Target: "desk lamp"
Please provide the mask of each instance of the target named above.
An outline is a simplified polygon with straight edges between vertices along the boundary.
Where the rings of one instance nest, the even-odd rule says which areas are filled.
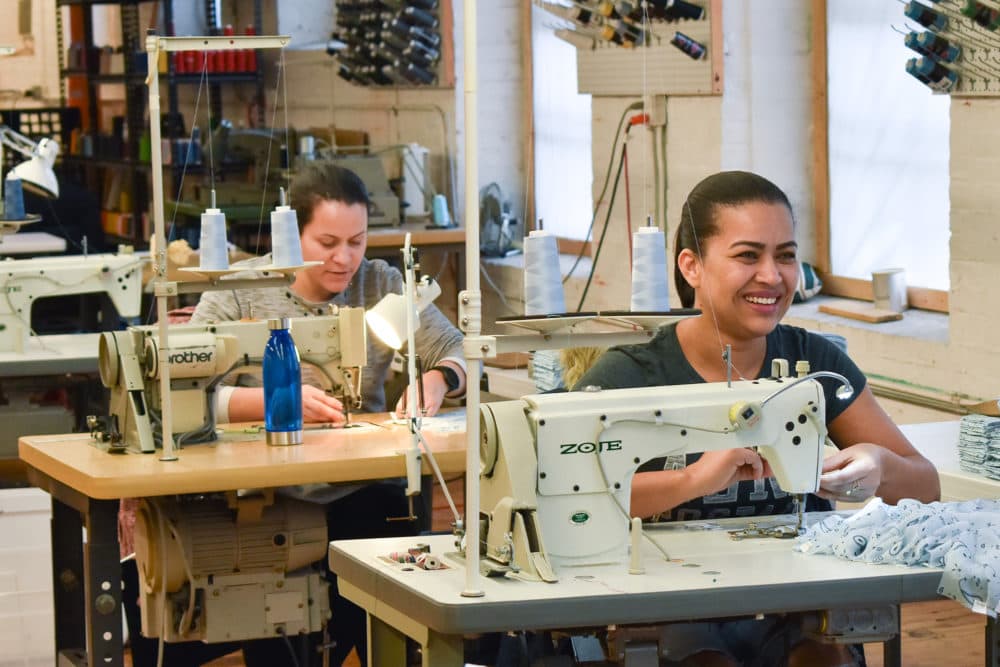
[[[36,142],[4,125],[0,125],[0,146],[7,147],[29,158],[13,168],[11,172],[20,178],[26,186],[42,196],[50,198],[59,198],[59,185],[53,168],[60,151],[58,142],[45,137]],[[3,153],[0,149],[0,172],[2,172],[3,160]]]
[[[419,324],[419,313],[442,293],[439,284],[426,275],[418,282],[415,277],[417,268],[416,251],[411,245],[411,235],[407,232],[402,250],[404,270],[404,291],[403,295],[391,293],[382,298],[365,316],[366,322],[374,334],[388,346],[397,351],[405,344],[407,348],[408,389],[407,404],[408,414],[407,421],[410,429],[412,446],[406,452],[407,486],[406,493],[411,502],[410,513],[412,518],[412,497],[420,492],[420,444],[423,443],[432,466],[444,490],[445,485],[432,453],[420,434],[422,413],[422,378],[417,366],[417,358],[415,348],[415,332]],[[453,512],[458,517],[449,497]]]

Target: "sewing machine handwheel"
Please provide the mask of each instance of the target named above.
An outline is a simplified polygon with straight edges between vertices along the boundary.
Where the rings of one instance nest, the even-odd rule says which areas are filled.
[[[112,388],[116,386],[119,378],[120,366],[116,340],[113,332],[104,332],[99,339],[98,362],[99,376],[104,386],[108,388]]]
[[[497,429],[494,415],[488,404],[482,404],[480,408],[480,476],[491,476],[498,457],[497,434]]]

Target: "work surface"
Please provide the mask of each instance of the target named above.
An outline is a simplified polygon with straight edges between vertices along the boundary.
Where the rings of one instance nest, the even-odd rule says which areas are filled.
[[[342,593],[376,616],[401,614],[443,635],[504,630],[582,627],[745,615],[761,612],[799,611],[825,607],[875,605],[935,599],[941,570],[855,563],[828,556],[813,556],[793,551],[793,540],[763,539],[732,540],[726,530],[745,527],[747,519],[727,519],[709,522],[690,522],[655,526],[645,531],[670,553],[669,563],[649,543],[642,546],[643,575],[628,574],[628,564],[557,569],[559,583],[550,584],[505,578],[480,578],[484,597],[463,597],[465,578],[464,563],[447,555],[454,551],[452,535],[428,538],[432,553],[441,557],[448,569],[429,571],[388,561],[387,554],[412,546],[405,540],[389,538],[332,542],[329,551],[330,568],[339,575]],[[792,517],[771,517],[769,522],[792,522]],[[815,513],[808,520],[817,521],[822,515]]]
[[[962,470],[959,461],[958,448],[960,421],[957,419],[952,421],[905,425],[900,428],[918,450],[933,463],[938,470],[941,484],[941,501],[960,501],[978,498],[1000,498],[1000,481],[990,479],[984,476]]]
[[[14,377],[32,375],[61,375],[67,373],[93,373],[98,371],[98,342],[101,334],[90,333],[88,334],[62,334],[38,336],[30,336],[24,352],[0,352],[0,377]]]
[[[355,415],[356,427],[347,429],[315,428],[304,431],[304,444],[296,446],[268,446],[264,441],[264,433],[246,434],[241,427],[226,427],[226,436],[217,443],[188,446],[178,451],[178,461],[160,461],[159,454],[110,454],[94,446],[88,434],[76,434],[21,437],[19,444],[19,456],[32,470],[31,474],[41,473],[91,498],[104,499],[222,491],[244,488],[260,488],[321,482],[351,482],[403,476],[406,469],[401,451],[411,445],[407,426],[388,423],[389,414]],[[465,441],[464,424],[455,413],[451,417],[427,419],[423,433],[442,470],[449,473],[465,471]],[[431,471],[425,460],[425,472]]]

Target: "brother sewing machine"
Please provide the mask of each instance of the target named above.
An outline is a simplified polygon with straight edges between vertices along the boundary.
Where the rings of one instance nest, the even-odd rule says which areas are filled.
[[[169,332],[171,392],[174,431],[181,445],[215,440],[214,387],[220,378],[241,366],[259,364],[269,335],[266,321],[172,325]],[[146,453],[154,451],[159,439],[158,433],[160,394],[156,328],[151,325],[102,334],[99,346],[99,366],[102,382],[111,390],[110,413],[106,423],[100,424],[98,418],[91,418],[91,432],[98,447],[116,450],[129,449]],[[317,370],[327,389],[342,397],[345,407],[360,408],[361,369],[367,361],[365,321],[363,308],[342,308],[330,316],[293,318],[290,329],[303,364],[303,371]]]
[[[845,392],[850,389],[845,377],[823,371],[800,378],[782,377],[760,380],[539,395],[481,406],[481,522],[485,541],[483,569],[495,574],[515,570],[524,578],[557,581],[556,567],[625,562],[628,554],[630,493],[633,475],[641,463],[662,455],[755,446],[770,464],[783,491],[806,494],[818,490],[826,434],[824,393],[816,377],[829,376],[841,381]]]
[[[100,254],[13,259],[0,262],[0,290],[5,295],[0,301],[0,352],[25,353],[32,337],[30,320],[32,303],[43,297],[104,292],[108,294],[121,317],[130,318],[139,316],[141,311],[142,281],[141,267],[145,259],[124,248],[116,254]]]

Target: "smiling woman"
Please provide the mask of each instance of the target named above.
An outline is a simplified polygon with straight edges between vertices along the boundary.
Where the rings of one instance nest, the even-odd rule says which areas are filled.
[[[711,175],[694,187],[683,207],[675,244],[675,282],[684,307],[698,307],[703,313],[663,327],[650,343],[612,348],[577,382],[577,387],[621,388],[725,381],[730,370],[736,378],[750,380],[770,375],[773,359],[786,359],[791,367],[806,361],[812,372],[830,371],[846,377],[856,392],[842,401],[835,393],[839,383],[823,382],[826,428],[839,451],[824,460],[819,492],[806,500],[805,510],[829,509],[829,500],[861,500],[877,494],[890,504],[907,497],[927,501],[939,499],[940,489],[935,468],[915,450],[874,399],[863,373],[835,344],[818,335],[781,323],[797,288],[799,267],[793,214],[786,196],[775,184],[753,173],[734,171]],[[768,461],[751,449],[738,448],[648,461],[634,477],[630,508],[633,516],[646,517],[663,514],[674,521],[793,513],[796,500],[776,484]],[[762,664],[856,665],[843,648],[817,645],[803,640],[795,622],[784,624],[771,619],[761,624],[689,624],[669,643],[684,655],[722,654],[733,664],[754,656]],[[799,663],[787,659],[800,651],[808,657]],[[781,653],[794,646],[789,656]]]

